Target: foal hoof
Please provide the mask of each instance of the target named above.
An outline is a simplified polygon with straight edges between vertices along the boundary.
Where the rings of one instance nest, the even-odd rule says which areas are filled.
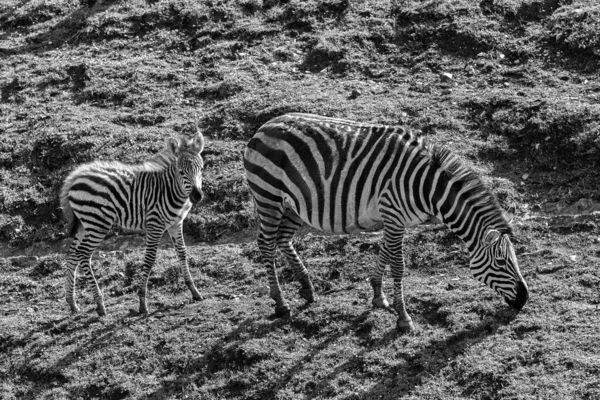
[[[285,306],[276,307],[275,310],[275,316],[279,318],[290,318],[291,314],[289,306],[285,305]]]
[[[414,326],[412,320],[398,320],[397,323],[397,328],[398,332],[403,333],[408,333],[412,331],[414,331]]]
[[[299,292],[300,297],[304,299],[309,303],[311,303],[315,301],[314,290],[309,288],[307,289],[300,289]]]

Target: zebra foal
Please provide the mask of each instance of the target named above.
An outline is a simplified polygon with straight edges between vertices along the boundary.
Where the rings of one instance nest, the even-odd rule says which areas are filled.
[[[409,331],[414,328],[403,299],[403,280],[405,269],[403,242],[405,228],[423,223],[431,214],[441,221],[465,242],[470,255],[470,268],[475,278],[502,295],[509,305],[520,311],[528,299],[528,288],[520,272],[510,237],[512,216],[505,213],[477,175],[448,150],[425,142],[400,127],[363,124],[351,121],[306,114],[288,114],[270,120],[260,128],[245,149],[244,166],[257,211],[259,223],[257,242],[262,255],[262,261],[268,272],[271,297],[276,301],[275,313],[281,316],[289,315],[290,309],[281,292],[275,265],[275,251],[278,246],[301,281],[300,296],[310,302],[314,301],[314,289],[308,273],[290,241],[303,222],[325,232],[341,234],[355,233],[383,225],[383,237],[377,263],[370,280],[374,291],[373,306],[387,308],[389,304],[382,288],[382,277],[387,264],[391,267],[395,296],[394,307],[398,315],[397,327],[401,331]]]
[[[68,230],[74,238],[69,247],[65,280],[66,300],[73,314],[81,311],[74,298],[77,269],[81,266],[89,286],[93,288],[97,314],[101,316],[106,314],[103,297],[91,267],[91,255],[113,226],[145,231],[146,248],[138,291],[140,313],[148,313],[146,298],[148,279],[156,258],[158,244],[165,231],[169,233],[184,271],[184,280],[194,300],[201,300],[201,296],[193,282],[187,261],[187,253],[183,237],[182,224],[193,204],[198,203],[202,198],[202,177],[203,161],[201,156],[204,146],[204,138],[198,131],[192,138],[182,137],[169,139],[165,150],[155,155],[140,165],[129,165],[118,162],[97,161],[79,166],[66,177],[60,193],[60,202]]]

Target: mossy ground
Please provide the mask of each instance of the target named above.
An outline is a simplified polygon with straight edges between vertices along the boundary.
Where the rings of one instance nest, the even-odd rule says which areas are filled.
[[[599,234],[597,217],[573,225],[548,225],[543,212],[600,200],[600,76],[599,6],[590,0],[381,1],[219,0],[198,2],[189,0],[61,0],[31,1],[6,0],[0,6],[0,232],[3,256],[22,252],[43,257],[30,266],[17,266],[5,258],[0,267],[0,397],[7,398],[399,398],[595,398],[599,397]],[[57,198],[62,180],[77,164],[95,159],[139,162],[161,149],[167,137],[193,131],[195,114],[208,141],[205,156],[205,201],[193,209],[184,226],[191,243],[246,237],[253,226],[253,212],[240,159],[245,143],[267,119],[292,111],[408,126],[461,154],[482,176],[504,205],[517,204],[517,251],[532,292],[531,301],[519,315],[513,315],[493,292],[469,278],[464,247],[444,229],[430,226],[413,230],[407,241],[407,300],[418,331],[405,337],[394,332],[394,315],[371,308],[367,276],[375,261],[378,236],[324,237],[309,235],[297,239],[298,248],[314,278],[320,301],[306,308],[300,301],[289,270],[280,273],[295,316],[285,321],[272,318],[272,301],[256,290],[267,283],[254,243],[191,246],[193,273],[206,299],[192,304],[178,274],[173,250],[161,250],[151,289],[151,314],[147,319],[130,312],[137,302],[123,274],[140,262],[143,248],[131,246],[123,252],[106,252],[94,262],[110,315],[98,320],[92,310],[89,295],[84,295],[85,314],[70,318],[62,294],[63,252],[55,252],[65,244]]]

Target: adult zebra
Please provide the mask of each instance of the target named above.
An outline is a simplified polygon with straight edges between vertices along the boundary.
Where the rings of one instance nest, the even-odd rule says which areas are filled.
[[[195,301],[202,298],[194,284],[189,269],[182,229],[183,221],[193,204],[198,203],[202,197],[201,187],[202,158],[200,154],[205,146],[203,136],[198,132],[190,139],[183,136],[178,139],[171,138],[167,142],[167,148],[140,165],[129,165],[116,162],[97,161],[79,166],[66,178],[60,194],[60,201],[68,231],[75,236],[69,248],[66,275],[66,299],[73,314],[81,311],[74,299],[76,275],[79,264],[83,268],[89,285],[94,285],[94,299],[97,305],[96,311],[101,316],[106,314],[103,297],[91,267],[91,255],[113,226],[145,231],[146,249],[138,292],[140,313],[147,313],[146,296],[148,279],[156,258],[158,244],[165,231],[169,232],[181,265],[185,269],[184,280]]]
[[[289,315],[290,309],[281,292],[274,261],[276,246],[282,251],[302,285],[300,295],[309,302],[314,301],[314,289],[307,271],[293,247],[291,239],[303,222],[325,232],[342,234],[360,232],[383,224],[384,233],[376,267],[370,280],[374,291],[373,306],[387,308],[389,304],[382,289],[382,278],[386,265],[391,264],[399,331],[413,330],[412,320],[406,311],[403,296],[403,278],[404,274],[403,243],[405,228],[419,224],[432,215],[438,218],[466,243],[470,256],[470,268],[475,277],[502,295],[510,306],[520,311],[528,299],[527,285],[521,275],[510,238],[511,230],[509,221],[492,194],[486,189],[477,175],[448,150],[421,140],[401,127],[373,125],[306,114],[288,114],[270,120],[260,128],[245,149],[244,164],[249,185],[256,205],[259,222],[258,245],[269,277],[270,295],[276,302],[275,313],[281,316]]]

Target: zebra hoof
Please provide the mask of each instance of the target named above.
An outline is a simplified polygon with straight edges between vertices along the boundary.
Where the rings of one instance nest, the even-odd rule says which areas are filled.
[[[101,317],[106,316],[106,311],[104,305],[98,305],[96,308],[96,310],[97,314]]]
[[[140,298],[139,310],[139,314],[142,315],[147,315],[148,313],[148,309],[145,302],[141,299]]]
[[[193,295],[192,296],[192,300],[196,302],[204,300],[204,299],[201,295],[197,294],[197,295],[195,294]]]
[[[386,297],[375,297],[377,298],[373,298],[372,303],[373,306],[377,308],[381,308],[386,309],[390,307],[388,300],[387,301]]]
[[[300,289],[299,292],[300,297],[304,299],[309,303],[313,303],[315,300],[314,291],[312,288],[309,288],[305,289]]]
[[[397,328],[398,332],[403,333],[408,333],[412,331],[414,331],[414,326],[412,320],[398,320],[397,323]]]
[[[290,318],[291,316],[291,312],[289,306],[285,305],[286,306],[280,306],[275,308],[275,316],[279,318]]]

